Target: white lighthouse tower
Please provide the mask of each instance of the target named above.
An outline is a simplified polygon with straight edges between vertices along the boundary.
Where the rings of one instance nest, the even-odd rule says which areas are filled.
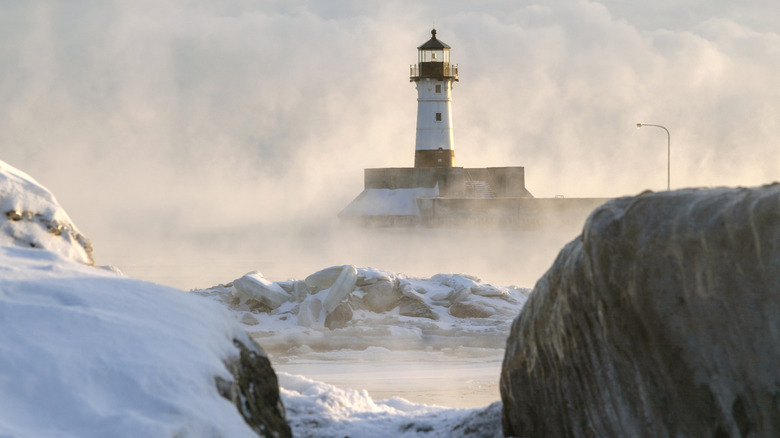
[[[436,29],[433,29],[431,39],[418,47],[418,63],[410,68],[410,81],[415,82],[418,95],[418,103],[415,154],[415,167],[452,167],[454,160],[453,134],[451,106],[451,92],[453,82],[458,81],[458,66],[450,64],[449,52],[451,47],[436,38]]]

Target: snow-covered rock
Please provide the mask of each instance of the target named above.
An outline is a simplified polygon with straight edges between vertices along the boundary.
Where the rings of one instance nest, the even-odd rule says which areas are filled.
[[[332,312],[328,313],[324,322],[324,326],[332,330],[333,329],[341,328],[345,327],[352,318],[354,313],[351,307],[348,303],[344,302],[337,305],[337,306]]]
[[[449,308],[449,312],[452,316],[460,318],[487,318],[493,315],[496,312],[491,308],[481,303],[468,303],[458,302],[453,304]]]
[[[247,343],[235,339],[233,343],[239,350],[239,354],[231,357],[225,363],[233,379],[225,379],[219,376],[215,378],[218,389],[222,396],[232,401],[248,425],[261,437],[276,438],[291,438],[291,431],[286,419],[286,414],[284,406],[279,396],[279,389],[278,380],[268,357],[260,347],[251,340]]]
[[[52,251],[83,264],[93,264],[92,247],[88,239],[79,232],[67,214],[58,203],[52,193],[28,175],[0,160],[0,245],[10,245],[28,248],[40,248]]]
[[[290,296],[279,284],[266,280],[261,273],[257,271],[253,271],[233,281],[231,293],[234,298],[238,299],[239,304],[245,304],[249,300],[255,300],[272,310],[277,308],[290,299]]]
[[[65,436],[92,437],[142,437],[207,436],[255,437],[259,429],[289,437],[274,375],[263,352],[224,308],[198,296],[169,288],[118,276],[111,272],[80,264],[49,251],[3,246],[0,250],[0,412],[0,436],[29,437]],[[235,400],[245,403],[254,419],[251,427],[234,404]],[[274,421],[260,425],[266,415]],[[239,396],[234,399],[225,398],[234,392]]]
[[[503,348],[510,324],[525,302],[529,289],[494,286],[472,276],[457,274],[438,274],[429,279],[415,278],[371,268],[358,268],[351,265],[340,265],[321,270],[307,277],[305,281],[291,280],[275,283],[291,298],[275,309],[263,306],[252,307],[234,301],[230,286],[220,286],[191,292],[209,297],[233,311],[249,332],[262,342],[264,348],[275,353],[306,347],[312,349],[360,349],[376,345],[395,345],[409,349],[446,348],[462,346],[474,346],[482,348]],[[338,286],[338,278],[343,275],[345,287]],[[327,299],[332,307],[329,313],[324,304]],[[475,291],[488,291],[480,295]],[[333,315],[340,306],[342,310]]]
[[[780,436],[780,341],[780,184],[755,188],[688,190],[644,194],[610,201],[591,214],[581,235],[566,246],[537,286],[511,329],[501,375],[504,434],[514,436],[652,436],[751,437]]]
[[[366,308],[376,313],[383,313],[389,311],[398,306],[400,300],[402,295],[394,282],[390,280],[383,279],[371,284],[366,285],[361,288],[364,293],[362,300]]]

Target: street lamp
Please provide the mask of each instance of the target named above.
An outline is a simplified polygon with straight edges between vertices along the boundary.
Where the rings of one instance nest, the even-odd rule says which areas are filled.
[[[654,124],[649,124],[637,123],[637,128],[640,128],[644,126],[661,128],[665,130],[667,135],[667,141],[668,139],[667,146],[667,190],[670,190],[670,134],[667,128],[663,126]]]

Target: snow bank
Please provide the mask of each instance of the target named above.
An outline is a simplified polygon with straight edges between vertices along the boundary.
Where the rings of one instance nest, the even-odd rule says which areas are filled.
[[[92,248],[90,243],[75,227],[65,211],[61,208],[52,194],[28,175],[0,160],[0,245],[11,245],[29,248],[41,248],[49,250],[81,263],[92,264]]]
[[[420,213],[417,201],[418,198],[428,198],[438,196],[438,186],[431,188],[380,189],[365,189],[361,194],[339,213],[339,217],[368,216],[380,216],[384,215],[399,216],[418,216]]]
[[[303,348],[313,351],[346,349],[361,350],[375,345],[390,349],[419,350],[470,347],[503,349],[512,319],[517,315],[527,299],[529,288],[501,287],[482,282],[479,278],[461,274],[439,274],[429,278],[413,278],[372,268],[358,268],[351,265],[329,267],[311,275],[306,280],[274,282],[264,279],[265,289],[285,290],[286,301],[273,308],[259,302],[242,300],[234,294],[236,282],[191,292],[209,297],[230,309],[253,337],[259,340],[265,350],[276,355],[300,354]],[[263,275],[256,271],[247,275],[255,277]]]
[[[451,409],[415,404],[397,397],[382,401],[373,401],[366,391],[345,390],[300,376],[280,372],[279,376],[281,395],[288,412],[288,417],[294,436],[298,438],[361,437],[386,438],[397,437],[454,438],[464,437],[489,438],[502,436],[500,419],[501,403],[495,403],[485,408],[473,409]]]
[[[12,247],[0,247],[0,367],[0,436],[27,437],[91,437],[256,436],[244,421],[233,404],[218,393],[214,378],[234,380],[223,362],[239,353],[233,339],[249,344],[246,333],[223,308],[199,297],[161,286],[120,277],[110,272],[76,263],[52,252]],[[38,210],[57,218],[59,211]]]

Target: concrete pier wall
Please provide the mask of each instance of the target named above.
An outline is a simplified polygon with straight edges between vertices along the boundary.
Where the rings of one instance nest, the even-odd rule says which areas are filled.
[[[517,197],[528,198],[533,197],[525,188],[524,167],[502,167],[480,168],[446,167],[431,167],[429,168],[377,168],[364,170],[364,188],[369,189],[403,189],[423,187],[432,188],[438,184],[440,196],[461,198],[469,195],[467,182],[483,182],[488,184],[495,197]]]
[[[365,190],[338,215],[343,222],[363,226],[394,227],[457,227],[506,228],[528,230],[557,229],[581,227],[591,211],[608,200],[607,198],[536,198],[525,188],[524,167],[465,168],[461,167],[431,167],[427,168],[388,168],[364,169]]]

